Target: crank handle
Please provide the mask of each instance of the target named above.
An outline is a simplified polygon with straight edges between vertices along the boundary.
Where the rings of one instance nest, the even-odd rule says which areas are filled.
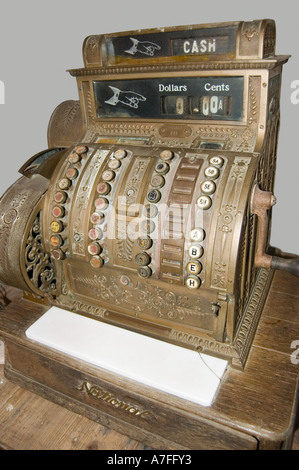
[[[253,214],[257,215],[258,219],[258,224],[257,245],[255,257],[255,266],[258,267],[277,269],[286,271],[296,276],[299,276],[299,257],[291,254],[289,257],[275,256],[266,253],[266,248],[269,220],[268,211],[276,202],[275,196],[270,192],[260,190],[258,186],[256,185],[253,190],[251,204],[251,210]]]

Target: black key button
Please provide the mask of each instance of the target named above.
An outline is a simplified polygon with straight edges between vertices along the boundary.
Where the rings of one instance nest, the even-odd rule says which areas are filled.
[[[151,248],[153,243],[152,239],[148,236],[146,237],[140,237],[138,240],[138,246],[143,250],[147,250]]]
[[[149,278],[152,274],[152,269],[147,266],[142,267],[138,268],[138,275],[143,278]]]
[[[149,191],[147,195],[147,199],[149,202],[156,203],[161,199],[161,195],[160,191],[156,189],[153,189]]]
[[[136,255],[135,260],[136,264],[138,264],[140,266],[147,266],[151,261],[151,257],[145,252],[141,252]]]

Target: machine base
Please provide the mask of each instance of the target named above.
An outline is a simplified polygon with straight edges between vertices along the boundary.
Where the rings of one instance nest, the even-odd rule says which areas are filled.
[[[298,375],[299,366],[290,347],[295,338],[299,338],[299,322],[295,315],[299,308],[298,279],[286,274],[276,273],[244,371],[228,368],[211,406],[203,406],[111,372],[40,344],[26,337],[26,331],[47,311],[47,307],[24,300],[19,291],[8,289],[9,304],[0,309],[0,337],[5,343],[5,376],[14,382],[72,411],[104,425],[156,449],[278,449],[290,447],[294,430],[297,403]]]

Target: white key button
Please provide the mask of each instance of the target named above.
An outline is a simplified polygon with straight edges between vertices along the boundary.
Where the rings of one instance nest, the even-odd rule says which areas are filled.
[[[205,194],[206,194],[210,195],[214,193],[216,189],[216,184],[211,180],[205,180],[201,185],[201,191]]]
[[[200,262],[196,261],[192,261],[187,264],[187,269],[190,274],[196,275],[200,273],[202,269],[202,266]]]
[[[191,232],[190,236],[193,241],[200,242],[205,238],[205,233],[203,229],[201,228],[194,228]]]
[[[118,159],[122,159],[126,157],[127,155],[127,154],[126,150],[122,149],[118,149],[118,150],[114,152],[114,157]]]
[[[210,161],[210,164],[216,166],[217,168],[221,168],[222,167],[224,163],[224,159],[222,157],[218,156],[213,156],[215,157],[211,157],[209,161]]]
[[[191,245],[189,249],[189,255],[191,259],[196,259],[200,258],[203,254],[203,247],[199,245]]]
[[[206,210],[210,208],[212,204],[212,201],[210,197],[206,195],[202,195],[204,196],[200,196],[197,200],[197,204],[198,208],[202,210]]]
[[[174,156],[174,152],[170,150],[165,150],[160,153],[160,158],[165,161],[171,160]]]
[[[118,169],[121,165],[121,164],[120,160],[116,159],[111,159],[108,164],[108,167],[113,170]]]
[[[191,276],[187,278],[185,282],[187,287],[191,289],[196,289],[200,287],[201,283],[201,282],[199,278],[195,276]]]
[[[107,170],[105,171],[104,171],[102,175],[102,179],[107,182],[108,181],[110,181],[114,179],[115,175],[114,171],[112,170]]]
[[[214,179],[213,180],[218,178],[220,173],[218,168],[217,168],[213,166],[210,166],[206,168],[204,172],[205,176],[210,179]]]

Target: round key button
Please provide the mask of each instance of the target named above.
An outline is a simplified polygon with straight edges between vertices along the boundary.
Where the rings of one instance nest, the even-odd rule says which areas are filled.
[[[81,146],[77,146],[75,150],[75,151],[78,155],[82,155],[86,153],[87,153],[88,149],[88,147],[83,145],[79,145]]]
[[[174,152],[170,150],[165,150],[160,153],[160,158],[165,161],[171,160],[174,156]]]
[[[224,159],[222,157],[218,156],[213,156],[215,157],[211,157],[209,161],[210,161],[210,164],[216,166],[217,168],[221,168],[222,167],[224,163]]]
[[[112,170],[105,170],[102,175],[102,179],[107,182],[110,181],[112,181],[115,177],[115,172]]]
[[[161,194],[159,190],[157,189],[153,189],[149,191],[147,195],[147,199],[149,202],[156,203],[161,199]]]
[[[213,180],[218,178],[220,173],[218,168],[213,166],[209,166],[205,169],[204,173],[206,177]]]
[[[60,189],[65,190],[70,188],[71,184],[71,180],[68,178],[63,178],[59,180],[58,185]]]
[[[69,156],[68,161],[72,164],[80,162],[81,158],[81,156],[75,152],[74,152]]]
[[[196,259],[200,258],[203,254],[203,247],[199,245],[191,245],[189,249],[189,254],[190,258],[195,259]]]
[[[166,162],[159,162],[155,167],[155,171],[159,174],[163,175],[167,173],[169,170],[169,164]]]
[[[70,179],[71,180],[72,180],[76,179],[79,173],[77,169],[73,167],[71,167],[67,169],[66,173],[66,177]]]
[[[205,194],[206,194],[210,195],[214,193],[216,189],[216,184],[211,180],[205,180],[201,185],[201,191]]]
[[[90,261],[91,266],[94,268],[101,268],[104,264],[104,259],[99,256],[93,256]]]
[[[62,222],[58,221],[52,221],[50,226],[52,231],[55,233],[58,233],[62,231],[63,230],[63,226]]]
[[[210,208],[212,204],[212,201],[210,197],[206,195],[202,195],[204,196],[200,196],[197,200],[197,204],[198,208],[202,210],[206,210]]]
[[[53,249],[51,253],[53,258],[56,260],[61,260],[65,258],[65,254],[62,250],[58,249]]]
[[[102,182],[97,185],[97,190],[98,194],[103,195],[107,195],[111,191],[111,187],[109,183],[103,182]]]
[[[205,239],[205,233],[203,229],[201,228],[194,228],[191,232],[190,236],[193,241],[200,242]]]
[[[103,234],[102,235],[102,230],[98,228],[93,228],[89,230],[89,237],[92,241],[93,240],[101,239]]]
[[[152,220],[148,219],[141,221],[141,228],[142,232],[147,233],[152,233],[155,229],[156,228],[155,224]]]
[[[54,198],[55,202],[60,203],[64,203],[66,201],[67,197],[67,193],[66,193],[63,191],[58,191],[54,194]]]
[[[151,185],[155,188],[160,188],[164,186],[165,182],[165,180],[163,176],[161,175],[154,175],[151,180]]]
[[[191,276],[187,278],[185,282],[186,286],[191,289],[195,289],[199,288],[201,284],[201,280],[197,277],[195,276]]]
[[[190,274],[196,275],[200,273],[202,269],[202,266],[200,262],[196,261],[192,261],[187,264],[187,269]]]
[[[94,204],[96,208],[97,209],[101,211],[106,209],[108,207],[108,203],[109,204],[107,199],[103,197],[100,197],[95,200]]]
[[[104,214],[100,212],[95,212],[91,214],[90,219],[91,223],[95,225],[102,223],[104,218]]]
[[[118,169],[121,165],[121,164],[120,160],[116,159],[113,159],[109,161],[108,166],[109,168],[113,170]]]
[[[151,248],[153,243],[152,239],[148,236],[144,237],[142,237],[138,238],[138,245],[141,249],[146,250],[150,249]]]
[[[63,240],[61,236],[59,235],[52,235],[50,238],[50,242],[52,246],[57,247],[61,246],[63,244]]]
[[[61,218],[63,217],[65,213],[65,209],[61,206],[57,206],[53,207],[52,211],[52,215],[56,218]]]
[[[158,210],[157,206],[156,206],[152,204],[146,204],[143,209],[143,212],[146,217],[150,218],[154,218],[158,214]]]
[[[136,264],[137,264],[140,266],[146,266],[151,263],[151,258],[148,253],[144,252],[143,252],[136,254],[135,260]]]
[[[88,245],[88,250],[89,254],[93,255],[94,256],[100,254],[102,250],[101,246],[96,242],[93,242]]]
[[[114,152],[114,157],[118,159],[122,159],[126,157],[127,155],[127,151],[123,149],[118,149],[118,150]]]
[[[152,275],[152,271],[150,267],[146,266],[142,266],[144,267],[139,267],[137,273],[138,271],[138,275],[143,278],[148,278]]]

